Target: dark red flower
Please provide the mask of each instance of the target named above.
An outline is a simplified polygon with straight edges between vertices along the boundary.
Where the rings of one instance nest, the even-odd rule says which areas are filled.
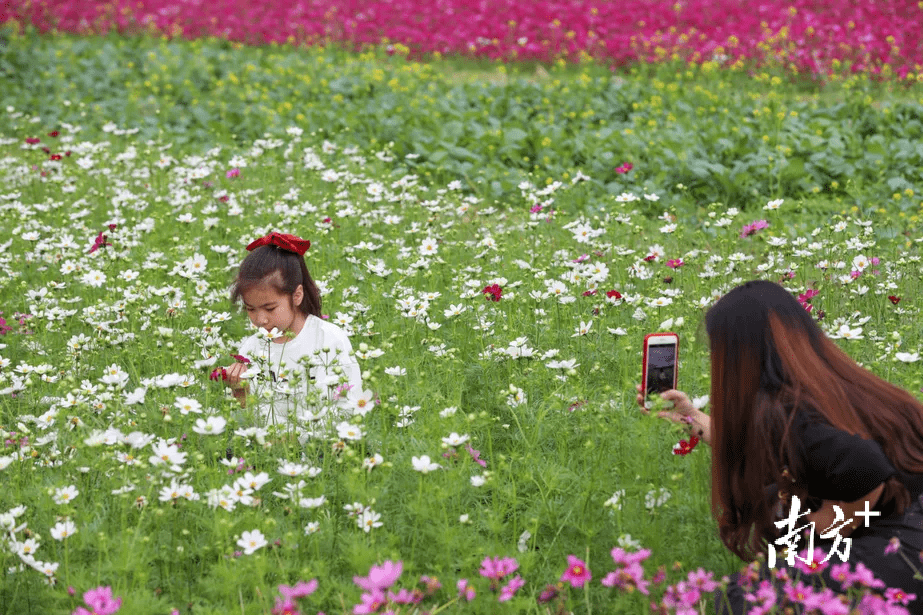
[[[496,302],[500,301],[502,294],[502,287],[497,284],[486,286],[482,291],[486,299]]]
[[[673,454],[678,455],[687,455],[695,448],[699,441],[697,436],[691,435],[688,441],[682,440],[673,447]]]
[[[598,291],[596,289],[592,289],[592,290],[585,291],[583,294],[583,296],[592,296],[596,295]]]
[[[619,174],[624,174],[632,170],[633,166],[631,163],[626,162],[619,166],[615,168],[615,172]]]
[[[609,298],[613,298],[617,300],[621,299],[622,297],[621,293],[618,291],[613,289],[606,292],[606,297]]]
[[[209,377],[211,381],[212,380],[221,380],[223,381],[227,379],[226,368],[220,367],[212,371]]]
[[[229,355],[237,362],[245,364],[249,364],[251,361],[246,357],[242,355],[234,354]]]
[[[898,304],[901,298],[893,295],[891,295],[887,297],[894,305]]]
[[[61,158],[63,157],[59,154],[53,154],[50,156],[50,160],[55,161],[63,159]]]
[[[36,144],[40,142],[40,138],[26,138],[25,141],[28,144]]]
[[[658,257],[655,255],[649,255],[643,258],[643,260],[646,262],[650,262],[656,259]]]
[[[49,132],[48,135],[50,137],[57,137],[59,136],[59,132],[56,130]]]
[[[72,152],[70,150],[66,150],[64,155],[67,157],[70,157]]]

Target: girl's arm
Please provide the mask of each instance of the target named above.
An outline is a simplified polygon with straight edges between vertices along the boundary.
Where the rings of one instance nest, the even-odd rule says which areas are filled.
[[[874,509],[885,487],[885,483],[881,483],[878,487],[858,500],[851,502],[824,500],[821,508],[808,515],[808,520],[815,522],[815,529],[822,533],[832,526],[837,520],[833,506],[837,504],[843,513],[843,517],[838,521],[853,520],[839,529],[839,534],[844,537],[848,536],[861,525],[865,526],[866,517],[857,515],[856,513]]]

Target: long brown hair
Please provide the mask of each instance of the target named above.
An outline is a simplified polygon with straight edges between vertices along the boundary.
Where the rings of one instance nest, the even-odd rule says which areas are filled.
[[[241,264],[239,271],[231,290],[231,302],[236,303],[242,299],[242,294],[252,288],[265,284],[271,286],[278,292],[291,296],[300,284],[303,288],[304,296],[298,308],[306,315],[321,316],[321,299],[319,291],[308,270],[303,256],[280,248],[274,245],[264,245],[251,251]]]
[[[729,550],[750,562],[777,531],[766,488],[773,483],[781,483],[781,468],[788,466],[796,480],[804,476],[790,432],[796,408],[813,408],[833,427],[878,442],[895,469],[906,474],[923,473],[923,404],[906,391],[887,382],[863,368],[831,341],[794,297],[780,285],[767,281],[750,281],[731,290],[707,311],[705,322],[711,345],[712,512],[718,524],[721,538]],[[909,492],[901,482],[892,476],[879,500],[878,508],[901,513],[909,503]]]

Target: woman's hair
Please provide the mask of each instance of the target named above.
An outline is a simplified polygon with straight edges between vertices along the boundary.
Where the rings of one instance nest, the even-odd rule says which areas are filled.
[[[252,250],[242,263],[236,279],[231,288],[231,302],[236,303],[242,299],[242,294],[257,286],[268,285],[280,293],[292,295],[300,284],[303,288],[304,297],[298,308],[306,315],[321,316],[321,299],[319,291],[309,273],[303,256],[271,245],[265,245]]]
[[[896,469],[906,474],[923,473],[923,405],[906,391],[887,382],[857,364],[833,343],[796,299],[780,285],[767,281],[750,281],[731,290],[709,309],[704,322],[711,344],[712,508],[723,543],[740,558],[750,562],[775,533],[775,512],[766,496],[766,488],[774,482],[782,485],[781,470],[788,465],[795,480],[804,479],[793,439],[789,435],[796,408],[814,408],[833,427],[877,442]],[[909,492],[895,477],[890,478],[879,500],[879,508],[902,512],[909,503]]]

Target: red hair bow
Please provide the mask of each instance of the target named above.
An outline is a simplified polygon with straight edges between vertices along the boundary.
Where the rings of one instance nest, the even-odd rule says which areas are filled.
[[[250,243],[246,248],[249,252],[257,248],[266,245],[274,245],[284,250],[296,253],[303,257],[311,245],[309,240],[305,240],[290,234],[272,232],[265,236]]]

